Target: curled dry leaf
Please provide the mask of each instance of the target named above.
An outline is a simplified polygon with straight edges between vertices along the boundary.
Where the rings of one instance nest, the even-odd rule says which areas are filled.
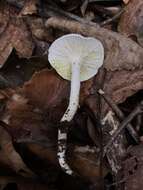
[[[34,174],[25,164],[18,153],[16,152],[12,143],[12,140],[10,136],[4,129],[0,128],[0,144],[1,148],[0,153],[1,157],[0,155],[0,163],[5,165],[10,168],[17,173],[21,175],[26,177],[30,177],[34,176]]]
[[[29,31],[27,26],[23,19],[19,17],[18,16],[17,10],[12,7],[11,7],[6,4],[5,6],[1,1],[0,6],[0,22],[2,22],[2,26],[0,32],[0,66],[4,66],[3,65],[9,56],[13,49],[14,48],[20,57],[29,57],[32,55],[33,49],[33,44],[30,31]]]
[[[141,0],[131,0],[129,4],[126,7],[124,12],[121,17],[118,27],[118,31],[123,34],[127,36],[133,36],[137,37],[139,44],[143,46],[143,18],[143,1]]]

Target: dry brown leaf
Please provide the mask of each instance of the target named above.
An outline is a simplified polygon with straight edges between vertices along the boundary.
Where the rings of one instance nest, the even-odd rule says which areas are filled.
[[[131,0],[129,4],[126,6],[125,11],[122,15],[119,23],[118,30],[123,34],[127,36],[136,36],[139,43],[143,46],[143,28],[143,1],[141,0]]]
[[[33,44],[30,32],[26,24],[23,20],[22,18],[18,17],[18,15],[17,10],[2,3],[0,5],[0,22],[5,23],[7,24],[2,24],[2,26],[0,36],[0,66],[4,66],[3,65],[9,56],[13,49],[14,47],[20,57],[29,57],[32,55],[33,49]]]
[[[7,30],[8,35],[12,34],[11,35],[11,39],[10,41],[13,47],[14,48],[15,48],[17,52],[20,57],[30,57],[32,55],[33,49],[33,44],[31,34],[26,25],[26,23],[24,23],[23,19],[19,18],[15,19],[12,22],[12,19],[9,26],[9,28]]]
[[[0,128],[0,144],[1,148],[0,153],[0,163],[5,165],[10,168],[17,173],[21,175],[26,177],[30,177],[34,176],[33,172],[27,167],[23,161],[20,156],[15,150],[13,146],[11,137],[10,136],[4,129]]]
[[[67,103],[69,95],[69,89],[70,83],[67,81],[61,78],[55,71],[51,71],[47,69],[45,69],[41,71],[34,74],[32,78],[28,83],[27,81],[23,87],[23,88],[22,92],[32,105],[36,105],[35,106],[40,108],[43,110],[48,110],[48,112],[55,111],[53,116],[59,120],[63,113]]]
[[[45,125],[43,121],[43,117],[45,116],[41,116],[45,114],[41,112],[43,111],[38,110],[36,106],[35,107],[31,105],[28,104],[28,100],[19,94],[15,92],[11,95],[11,97],[7,100],[6,104],[6,108],[3,115],[1,116],[1,120],[8,124],[7,128],[10,133],[15,140],[26,138],[27,140],[28,138],[30,139],[33,137],[37,139],[41,139],[44,140],[48,137],[45,137],[44,133],[42,133],[42,129],[43,131]],[[42,135],[42,139],[41,137]]]
[[[107,94],[109,94],[112,99],[115,103],[120,103],[126,100],[126,98],[132,95],[136,92],[142,89],[143,89],[143,70],[126,71],[124,70],[125,71],[108,72],[105,80],[104,89]]]

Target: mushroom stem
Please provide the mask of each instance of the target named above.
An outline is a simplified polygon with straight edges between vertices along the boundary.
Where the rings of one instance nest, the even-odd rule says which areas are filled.
[[[72,66],[72,72],[71,83],[71,87],[70,96],[69,105],[66,111],[61,120],[61,122],[65,122],[66,121],[68,122],[72,120],[78,108],[79,101],[80,83],[80,64],[78,63],[73,63]],[[60,127],[58,131],[58,154],[57,152],[59,162],[61,167],[67,174],[72,175],[73,171],[70,168],[66,161],[66,157],[65,155],[66,151],[67,137],[67,133],[68,127],[63,127],[65,128]]]
[[[67,121],[68,122],[72,120],[78,108],[79,101],[80,85],[80,64],[77,62],[76,62],[72,64],[72,70],[71,83],[71,87],[70,96],[69,103],[68,107],[61,120],[61,122]]]

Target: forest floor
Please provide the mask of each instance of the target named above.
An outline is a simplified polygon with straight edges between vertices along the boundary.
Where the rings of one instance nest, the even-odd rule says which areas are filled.
[[[29,0],[1,0],[0,3],[0,190],[105,190],[143,190],[143,185],[143,75],[143,0]],[[104,61],[102,66],[96,75],[81,83],[79,99],[79,107],[73,119],[68,124],[64,122],[62,127],[68,125],[68,133],[66,153],[66,159],[75,174],[71,175],[66,174],[61,168],[59,164],[57,154],[58,148],[58,130],[61,124],[60,121],[68,105],[70,90],[70,81],[64,79],[57,73],[48,60],[49,48],[54,41],[64,35],[73,33],[88,37],[96,38],[101,42],[104,48]]]

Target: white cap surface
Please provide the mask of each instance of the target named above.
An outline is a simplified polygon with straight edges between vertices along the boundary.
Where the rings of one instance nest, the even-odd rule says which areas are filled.
[[[59,38],[53,42],[49,49],[49,52],[48,59],[53,68],[57,71],[59,75],[63,77],[64,79],[71,80],[71,64],[75,62],[79,62],[80,66],[80,81],[88,80],[88,79],[92,77],[97,73],[99,68],[102,66],[104,58],[104,49],[102,43],[98,40],[94,38],[90,37],[84,37],[78,34],[68,34]]]

